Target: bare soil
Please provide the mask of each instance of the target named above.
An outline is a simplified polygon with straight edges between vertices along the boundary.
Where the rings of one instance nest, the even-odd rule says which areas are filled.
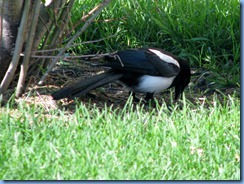
[[[45,107],[48,111],[53,108],[58,108],[65,109],[70,112],[74,112],[76,105],[79,105],[79,103],[90,104],[96,104],[96,107],[103,108],[105,103],[108,107],[112,105],[115,108],[123,108],[129,96],[128,90],[119,82],[115,82],[93,90],[86,95],[82,96],[75,100],[63,99],[57,102],[57,101],[52,100],[51,94],[62,87],[64,87],[91,76],[104,71],[104,69],[91,66],[91,65],[86,62],[78,61],[70,61],[66,64],[57,65],[55,69],[49,74],[43,86],[36,85],[40,79],[33,77],[29,84],[27,90],[21,98],[17,99],[17,103],[20,100],[25,100],[27,103],[40,105]],[[233,86],[226,88],[219,89],[214,85],[210,85],[208,79],[212,72],[202,69],[192,69],[192,77],[189,86],[185,91],[185,96],[190,102],[194,104],[198,101],[213,100],[213,95],[217,94],[219,98],[223,98],[223,94],[231,94],[235,92],[239,98],[240,96],[240,90],[237,86]],[[161,103],[166,102],[166,104],[171,104],[170,95],[173,91],[174,93],[174,88],[166,91],[161,94],[156,94],[155,97]],[[144,99],[144,94],[137,94],[138,98]]]

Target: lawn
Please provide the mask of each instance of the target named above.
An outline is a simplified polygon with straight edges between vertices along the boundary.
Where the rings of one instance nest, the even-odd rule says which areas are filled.
[[[233,96],[226,96],[221,103],[215,95],[212,100],[199,101],[194,105],[183,99],[181,106],[173,105],[169,110],[165,103],[152,108],[141,105],[133,105],[130,100],[126,103],[123,109],[112,109],[112,106],[101,109],[94,104],[90,106],[79,104],[74,113],[67,115],[64,110],[51,110],[47,111],[39,106],[33,105],[28,105],[22,100],[14,110],[8,106],[1,109],[0,121],[1,157],[1,166],[0,177],[5,180],[40,179],[52,180],[57,179],[70,179],[74,180],[87,179],[100,179],[165,180],[240,180],[240,101]]]
[[[240,14],[240,2],[236,0],[207,1],[203,0],[167,0],[163,1],[131,0],[118,0],[112,2],[101,14],[86,32],[76,42],[91,41],[115,35],[98,43],[82,44],[69,50],[74,54],[89,54],[110,52],[123,49],[149,46],[162,48],[188,60],[191,64],[193,76],[189,87],[186,89],[182,100],[175,104],[171,102],[172,91],[157,95],[156,105],[151,106],[142,102],[138,104],[132,102],[132,99],[120,92],[120,88],[115,84],[96,90],[92,95],[79,98],[74,101],[60,101],[57,109],[54,105],[49,94],[65,83],[77,79],[76,70],[83,64],[81,60],[75,65],[66,61],[59,63],[60,68],[73,66],[72,71],[68,68],[60,75],[51,73],[45,86],[38,86],[32,85],[22,98],[16,99],[12,98],[0,108],[0,179],[5,180],[94,180],[98,179],[119,180],[240,180],[240,30],[239,26]],[[79,20],[82,12],[86,13],[100,1],[88,0],[82,1],[76,0],[72,13],[72,19],[73,23]],[[82,67],[78,74],[87,75]],[[68,72],[73,75],[67,77]],[[116,88],[116,92],[110,90]]]

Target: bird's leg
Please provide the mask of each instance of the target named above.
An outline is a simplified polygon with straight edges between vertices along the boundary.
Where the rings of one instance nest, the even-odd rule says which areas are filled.
[[[153,107],[157,104],[156,103],[153,97],[154,93],[146,93],[146,95],[145,99],[146,103],[150,106],[154,106]]]
[[[146,95],[145,99],[147,102],[151,100],[153,100],[153,95],[155,94],[151,93],[146,93]]]
[[[134,103],[135,102],[139,102],[140,100],[140,99],[136,97],[136,93],[131,91],[130,90],[129,95],[132,95]]]

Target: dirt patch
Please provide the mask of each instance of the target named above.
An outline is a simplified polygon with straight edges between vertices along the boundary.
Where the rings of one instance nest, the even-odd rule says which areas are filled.
[[[115,82],[96,89],[89,92],[89,93],[74,100],[63,99],[57,102],[52,100],[51,93],[61,88],[69,85],[93,75],[94,75],[105,70],[100,68],[90,66],[92,63],[80,61],[70,61],[66,63],[58,64],[55,68],[49,75],[46,80],[43,86],[36,85],[39,79],[37,78],[33,78],[28,89],[24,95],[17,100],[24,100],[28,103],[33,103],[44,106],[47,110],[58,107],[62,109],[64,108],[73,113],[77,105],[80,103],[89,104],[96,104],[97,107],[103,108],[106,103],[108,107],[112,105],[115,108],[123,108],[129,96],[128,92],[120,82]],[[217,93],[219,98],[223,98],[223,94],[230,94],[235,93],[240,97],[240,89],[235,86],[230,87],[221,89],[217,88],[208,81],[209,75],[211,75],[211,72],[201,69],[192,69],[192,77],[189,86],[185,91],[185,96],[191,103],[195,104],[196,101],[208,99],[212,100],[214,98],[212,96]],[[161,104],[164,100],[168,104],[172,103],[169,97],[173,95],[174,88],[166,91],[161,94],[154,95]],[[139,98],[143,99],[145,95],[143,94],[136,94]]]

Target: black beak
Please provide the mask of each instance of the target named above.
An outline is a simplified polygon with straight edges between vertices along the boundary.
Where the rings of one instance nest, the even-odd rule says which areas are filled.
[[[180,99],[178,98],[182,98],[182,95],[181,95],[184,90],[184,87],[180,84],[179,86],[175,86],[175,95],[174,102],[176,102]]]

